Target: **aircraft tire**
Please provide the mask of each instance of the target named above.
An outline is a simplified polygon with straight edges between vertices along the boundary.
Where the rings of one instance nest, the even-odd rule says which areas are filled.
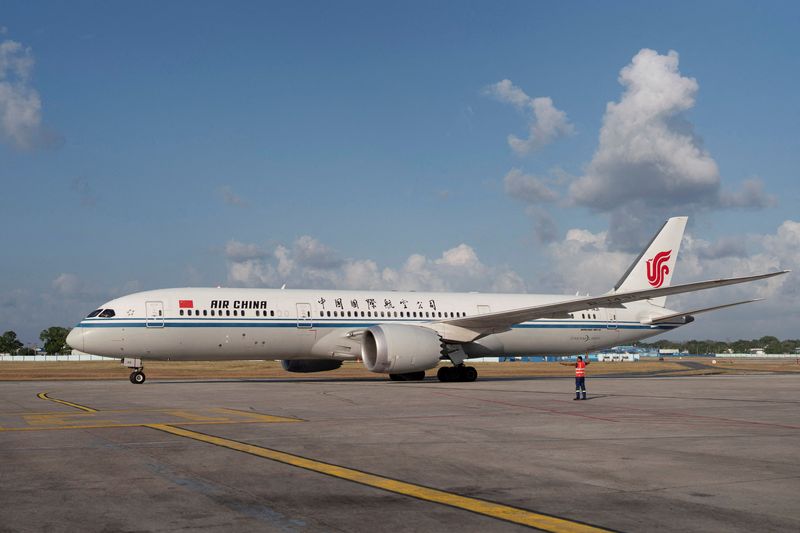
[[[136,371],[131,373],[130,378],[131,383],[136,384],[141,384],[145,382],[146,377],[144,373],[140,371]]]
[[[440,382],[449,382],[454,381],[455,375],[455,371],[454,367],[444,366],[439,368],[437,372],[437,377]]]
[[[462,381],[468,382],[472,382],[476,381],[478,375],[477,371],[474,367],[468,366],[463,368],[462,375]]]

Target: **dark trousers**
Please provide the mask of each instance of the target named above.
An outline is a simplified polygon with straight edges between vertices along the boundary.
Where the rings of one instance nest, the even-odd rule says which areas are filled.
[[[580,397],[581,393],[582,393],[584,397],[586,396],[585,379],[585,377],[577,377],[575,378],[576,390],[576,397]]]

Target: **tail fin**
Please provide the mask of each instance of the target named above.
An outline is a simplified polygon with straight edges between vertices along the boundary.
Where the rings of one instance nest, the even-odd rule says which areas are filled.
[[[664,287],[669,287],[673,275],[676,261],[688,217],[675,217],[668,219],[659,231],[653,238],[642,253],[638,256],[615,286],[614,291],[628,291]],[[652,304],[664,307],[666,303],[666,297],[658,297],[649,300]]]

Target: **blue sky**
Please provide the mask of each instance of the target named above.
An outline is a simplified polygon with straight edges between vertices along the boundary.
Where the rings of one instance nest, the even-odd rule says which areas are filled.
[[[800,266],[798,78],[800,8],[793,2],[612,3],[562,2],[349,3],[185,2],[6,2],[0,13],[0,117],[0,168],[5,200],[0,215],[5,250],[0,285],[0,329],[14,329],[29,343],[49,324],[71,325],[102,301],[133,290],[188,285],[288,286],[602,292],[617,278],[634,252],[668,215],[690,214],[690,244],[685,245],[675,275],[682,281]],[[671,301],[670,305],[713,304],[737,296],[769,296],[769,302],[705,317],[673,337],[798,337],[797,280]],[[603,205],[602,188],[628,194],[619,205]],[[655,111],[634,94],[658,95]],[[633,64],[628,86],[620,83],[621,70]],[[609,102],[621,105],[617,114],[606,113]]]

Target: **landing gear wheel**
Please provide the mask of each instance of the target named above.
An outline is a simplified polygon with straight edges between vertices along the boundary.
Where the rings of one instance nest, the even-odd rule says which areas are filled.
[[[477,371],[474,367],[459,365],[454,367],[442,367],[438,370],[437,375],[438,379],[442,382],[472,382],[476,380],[478,375]]]
[[[478,375],[477,371],[474,367],[469,366],[463,367],[462,374],[463,378],[462,381],[471,382],[476,381]]]
[[[135,371],[130,374],[130,379],[131,383],[136,384],[141,384],[145,382],[146,377],[144,373],[140,371]]]

